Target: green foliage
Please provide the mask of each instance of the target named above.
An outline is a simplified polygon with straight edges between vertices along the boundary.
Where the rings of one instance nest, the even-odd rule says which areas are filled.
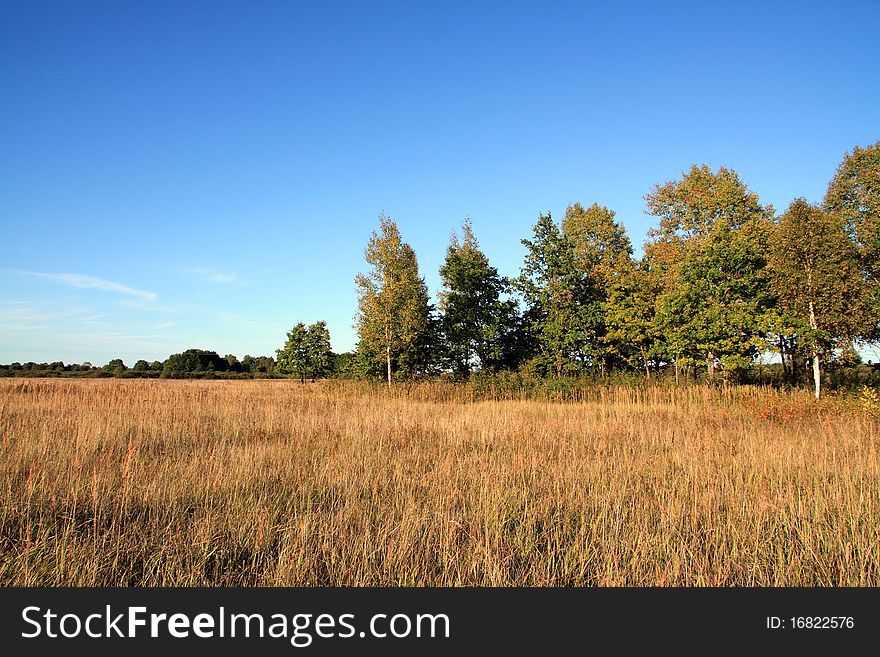
[[[307,327],[303,322],[297,323],[287,334],[287,341],[282,349],[276,350],[277,358],[276,365],[277,371],[283,374],[293,374],[299,377],[302,383],[309,376],[313,382],[316,378],[326,374],[330,368],[332,356],[329,331],[325,321],[319,321]]]
[[[852,152],[846,154],[830,183],[824,201],[824,208],[839,217],[858,250],[861,264],[866,275],[874,282],[880,282],[880,140],[874,144],[865,148],[855,147]]]
[[[718,222],[722,221],[733,230],[741,229],[756,219],[770,217],[773,213],[773,206],[761,206],[757,194],[748,190],[735,171],[722,167],[715,173],[707,165],[693,166],[680,180],[674,180],[655,186],[645,198],[650,214],[661,218],[658,229],[650,231],[649,235],[668,241],[678,240],[685,241],[711,232]]]
[[[572,243],[579,268],[590,276],[596,286],[606,291],[618,274],[630,268],[632,251],[632,245],[623,225],[614,220],[615,212],[595,203],[585,210],[579,202],[567,207],[562,224],[563,231]]]
[[[860,270],[869,286],[869,328],[864,333],[866,338],[876,340],[880,335],[880,140],[874,144],[865,148],[855,147],[852,152],[846,154],[830,183],[824,201],[824,208],[841,220],[857,251]]]
[[[466,220],[462,225],[461,240],[453,233],[444,263],[440,269],[443,288],[440,293],[440,308],[442,315],[440,328],[445,342],[445,351],[454,371],[467,377],[474,368],[489,371],[498,371],[515,365],[516,337],[519,319],[515,300],[502,298],[509,292],[509,281],[499,275],[497,269],[490,265],[487,257],[480,249],[472,230],[470,222]]]
[[[178,354],[172,354],[164,363],[162,374],[162,378],[177,378],[195,374],[211,372],[225,372],[228,368],[228,362],[213,351],[198,349],[190,349]]]
[[[766,250],[773,207],[761,205],[756,194],[749,190],[734,171],[722,167],[716,172],[695,165],[680,179],[657,186],[645,197],[650,213],[660,217],[660,228],[648,232],[653,241],[646,245],[646,256],[662,282],[662,291],[657,302],[657,327],[665,337],[668,358],[682,365],[705,361],[711,378],[717,362],[731,377],[741,377],[764,345],[764,314],[771,304],[766,266]]]
[[[242,368],[241,364],[236,356],[232,354],[227,354],[224,358],[228,364],[228,370],[231,372],[241,372]]]
[[[333,355],[332,362],[332,372],[334,377],[342,379],[358,379],[367,378],[366,369],[360,359],[361,354],[356,350]]]
[[[623,346],[615,343],[608,331],[608,313],[614,310],[607,304],[615,284],[632,269],[632,246],[622,224],[614,220],[615,212],[595,203],[585,210],[579,202],[567,208],[562,224],[564,235],[570,240],[574,253],[576,266],[591,288],[583,316],[590,324],[584,327],[591,337],[589,355],[591,363],[596,364],[604,374],[622,354]]]
[[[658,330],[656,320],[656,300],[659,295],[659,279],[651,269],[649,263],[643,261],[638,264],[634,263],[610,281],[607,296],[602,304],[606,325],[606,332],[603,343],[608,354],[615,356],[635,368],[643,368],[650,375],[649,360],[663,352],[660,346],[661,337]]]
[[[784,214],[775,230],[770,251],[770,271],[777,302],[774,315],[779,333],[794,336],[796,344],[815,360],[816,390],[819,395],[820,360],[832,356],[836,348],[850,348],[853,340],[871,332],[869,289],[860,271],[858,247],[848,238],[841,215],[826,212],[802,199],[796,199]]]
[[[521,241],[528,251],[517,284],[530,310],[530,329],[538,343],[538,354],[534,357],[558,377],[583,371],[592,364],[597,352],[601,309],[597,302],[597,292],[589,277],[580,267],[573,241],[554,223],[549,213],[540,216],[533,230],[533,239]]]

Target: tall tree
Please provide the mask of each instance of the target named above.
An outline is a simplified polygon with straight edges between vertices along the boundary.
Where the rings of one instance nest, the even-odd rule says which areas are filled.
[[[834,213],[842,220],[849,235],[856,243],[863,268],[868,277],[875,282],[880,282],[880,141],[865,148],[855,147],[852,152],[846,154],[830,183],[824,201],[824,209]]]
[[[671,358],[684,362],[701,354],[707,365],[707,378],[711,381],[718,361],[724,369],[736,375],[749,365],[762,346],[762,316],[770,301],[766,271],[766,242],[773,212],[772,206],[763,206],[734,171],[723,167],[714,173],[708,166],[694,166],[681,179],[658,185],[645,197],[650,214],[660,217],[659,228],[648,233],[652,239],[645,251],[664,283],[664,290],[658,302],[658,319],[670,338]]]
[[[548,214],[540,216],[533,230],[533,239],[521,241],[528,251],[517,283],[528,305],[531,318],[531,329],[537,340],[542,361],[557,377],[590,366],[599,340],[594,328],[599,324],[597,316],[602,310],[595,302],[594,290],[589,279],[578,264],[574,245]]]
[[[880,335],[880,141],[865,148],[855,147],[852,152],[846,154],[830,183],[824,201],[824,208],[839,217],[858,250],[860,268],[871,290],[871,317],[865,338],[876,341]]]
[[[333,353],[331,347],[331,338],[329,330],[325,321],[321,320],[309,326],[309,346],[311,365],[311,376],[313,381],[317,377],[326,375],[331,370],[333,362]]]
[[[320,321],[308,326],[299,321],[287,334],[287,340],[283,348],[276,351],[277,358],[276,367],[279,372],[286,374],[297,374],[303,384],[307,375],[314,381],[318,376],[322,376],[329,368],[332,356],[329,331],[324,321]]]
[[[614,211],[595,203],[586,209],[578,202],[567,208],[562,224],[563,232],[570,241],[574,250],[576,264],[587,278],[592,291],[590,302],[593,306],[585,315],[596,323],[588,328],[593,337],[591,358],[604,374],[617,350],[608,341],[606,319],[608,309],[603,307],[607,302],[612,286],[619,277],[632,268],[632,246],[622,224],[615,221]]]
[[[502,297],[508,293],[509,283],[489,262],[475,238],[470,221],[466,220],[462,223],[462,238],[453,233],[440,274],[443,287],[440,293],[441,324],[447,352],[454,369],[467,376],[475,365],[484,370],[499,370],[508,362],[513,346],[513,335],[517,324],[516,301]]]
[[[359,300],[359,307],[355,325],[360,339],[359,346],[370,358],[384,363],[387,382],[390,388],[395,365],[399,365],[402,371],[411,370],[421,359],[416,356],[425,341],[429,326],[430,309],[427,288],[419,273],[416,255],[411,246],[403,242],[396,222],[382,213],[380,217],[380,231],[372,234],[365,252],[366,261],[371,267],[370,272],[356,276]]]
[[[866,320],[866,287],[858,266],[858,250],[847,236],[844,223],[838,215],[825,212],[801,199],[796,199],[784,214],[775,230],[771,244],[769,265],[773,286],[789,331],[795,333],[799,344],[807,349],[812,363],[815,397],[821,397],[821,361],[836,347],[849,342],[862,331]]]

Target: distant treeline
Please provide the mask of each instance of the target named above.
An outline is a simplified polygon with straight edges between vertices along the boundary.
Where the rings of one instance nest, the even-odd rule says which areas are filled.
[[[289,355],[285,355],[284,350],[277,350],[279,358],[246,355],[240,359],[232,354],[221,356],[214,351],[193,348],[180,353],[173,354],[163,361],[138,360],[130,367],[121,358],[116,358],[103,365],[94,365],[89,362],[78,364],[59,361],[38,363],[34,362],[0,364],[0,376],[42,377],[141,378],[201,378],[234,379],[263,378],[288,378],[291,374],[299,376],[300,372],[291,368]],[[321,355],[319,366],[309,359],[308,378],[369,378],[368,374],[357,365],[357,356],[353,353],[334,354],[328,347]]]
[[[279,376],[275,371],[275,360],[271,357],[246,355],[240,360],[234,355],[221,356],[212,350],[190,349],[178,354],[173,354],[163,361],[138,360],[130,368],[118,357],[99,367],[87,362],[80,364],[66,364],[60,361],[48,363],[15,363],[0,366],[0,376],[109,377],[134,378],[269,378]]]

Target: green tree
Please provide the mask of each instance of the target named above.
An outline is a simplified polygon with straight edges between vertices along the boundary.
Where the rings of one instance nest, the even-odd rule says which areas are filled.
[[[189,349],[181,353],[171,355],[164,363],[162,373],[162,378],[174,378],[190,376],[194,374],[202,374],[210,372],[224,371],[228,370],[228,362],[213,351],[198,349]]]
[[[441,328],[446,350],[454,370],[467,376],[475,365],[484,370],[499,370],[509,363],[513,345],[513,334],[517,324],[516,301],[501,298],[509,292],[509,280],[499,275],[495,267],[490,266],[488,259],[480,249],[469,221],[462,222],[461,239],[453,233],[440,273],[443,287],[440,293]]]
[[[283,348],[276,351],[278,371],[284,374],[297,374],[303,384],[310,365],[310,356],[308,330],[304,322],[298,322],[287,334],[287,340]]]
[[[318,321],[309,326],[309,346],[311,366],[310,368],[312,381],[319,377],[325,376],[332,368],[334,356],[331,347],[331,338],[329,330],[325,321]]]
[[[372,234],[365,252],[366,261],[371,267],[370,272],[356,276],[359,301],[355,327],[359,336],[359,348],[372,360],[383,363],[389,388],[392,383],[393,372],[398,371],[403,375],[415,373],[424,362],[424,348],[429,329],[430,309],[427,288],[419,273],[416,255],[411,246],[403,242],[396,222],[382,213],[380,217],[380,231]]]
[[[529,308],[531,323],[530,329],[537,340],[541,367],[553,372],[557,377],[583,369],[591,365],[598,339],[595,328],[599,323],[600,306],[595,303],[595,291],[589,279],[578,264],[574,244],[554,222],[549,213],[540,216],[533,230],[533,239],[521,241],[528,251],[517,283]]]
[[[275,367],[275,362],[273,358],[269,356],[259,356],[254,361],[254,372],[269,374],[274,373]]]
[[[702,357],[707,365],[707,379],[712,380],[717,363],[734,376],[741,375],[763,347],[763,317],[771,301],[766,265],[766,250],[773,208],[761,204],[757,196],[746,187],[735,171],[721,167],[716,173],[706,166],[694,166],[680,179],[658,185],[645,197],[649,212],[660,218],[659,228],[649,231],[651,241],[646,246],[646,255],[662,281],[663,291],[658,301],[657,321],[666,338],[670,358],[678,364],[688,364]]]
[[[571,240],[578,263],[583,271],[588,273],[598,286],[604,289],[608,288],[617,274],[630,268],[633,249],[624,227],[620,222],[615,221],[615,212],[596,203],[585,209],[579,202],[567,207],[562,224],[563,232]]]
[[[865,328],[865,338],[874,341],[880,337],[880,141],[865,148],[855,147],[852,152],[846,154],[830,183],[824,201],[824,208],[838,216],[843,223],[849,236],[856,245],[859,257],[859,266],[871,290],[870,321]]]
[[[585,210],[579,202],[567,207],[562,224],[563,232],[570,241],[574,250],[576,263],[582,273],[587,277],[591,289],[590,302],[594,306],[584,314],[595,323],[586,329],[593,336],[591,357],[598,365],[603,374],[610,365],[618,350],[610,344],[607,334],[605,305],[616,279],[632,268],[632,246],[622,224],[615,221],[614,211],[595,203]]]
[[[835,347],[847,345],[864,330],[867,319],[867,288],[859,269],[859,250],[847,236],[845,226],[839,215],[825,212],[801,199],[796,199],[784,214],[775,230],[771,244],[769,268],[773,287],[779,301],[784,332],[796,334],[798,343],[807,350],[812,363],[815,397],[821,397],[821,360],[829,356]]]
[[[299,376],[302,384],[307,376],[314,381],[317,377],[325,374],[330,366],[332,355],[330,344],[330,335],[325,321],[319,321],[307,327],[303,322],[297,323],[287,334],[287,341],[282,349],[277,350],[276,370],[283,374],[294,374]]]
[[[117,376],[123,373],[128,369],[122,359],[117,358],[109,361],[107,365],[102,368],[105,372],[110,372]]]
[[[359,367],[358,359],[358,355],[356,351],[349,351],[334,355],[333,362],[333,373],[336,378],[345,379],[350,379],[359,378],[362,374]]]
[[[651,359],[659,353],[660,336],[655,319],[656,315],[656,301],[660,292],[658,279],[646,260],[632,265],[622,271],[609,283],[608,294],[603,304],[603,308],[607,330],[605,338],[606,348],[609,353],[623,360],[634,368],[644,368],[646,378],[650,379],[651,372],[650,365]]]
[[[824,201],[824,209],[837,215],[844,224],[847,232],[856,245],[858,250],[862,267],[869,280],[875,283],[880,282],[880,141],[865,148],[855,147],[852,152],[846,154],[830,183]]]

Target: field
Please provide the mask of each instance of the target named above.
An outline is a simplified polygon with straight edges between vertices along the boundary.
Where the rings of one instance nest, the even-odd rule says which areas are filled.
[[[572,403],[520,399],[472,401],[467,388],[436,383],[401,387],[389,392],[377,386],[338,382],[301,385],[288,381],[23,380],[0,379],[0,497],[0,585],[246,585],[509,585],[880,586],[880,469],[878,423],[845,397],[813,402],[808,392],[788,393],[756,388],[660,388],[596,387]]]

